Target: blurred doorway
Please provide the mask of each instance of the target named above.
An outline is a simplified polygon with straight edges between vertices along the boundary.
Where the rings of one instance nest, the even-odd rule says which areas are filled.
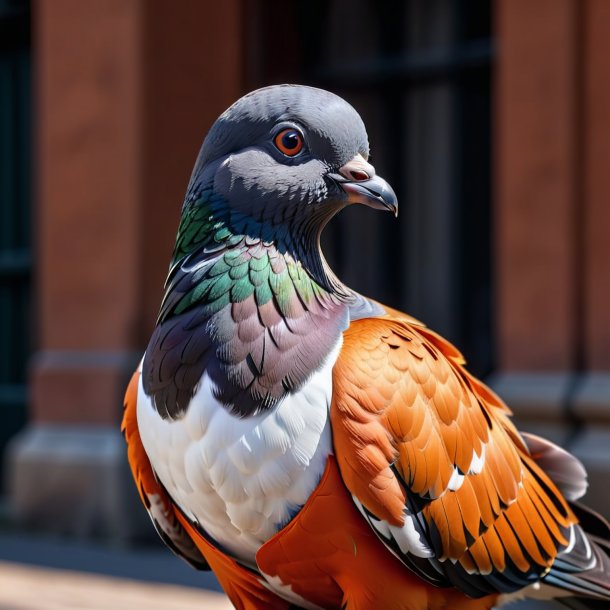
[[[409,312],[459,345],[476,375],[486,375],[493,367],[491,260],[491,74],[493,67],[492,4],[491,0],[296,0],[289,2],[249,0],[247,25],[248,55],[247,76],[248,88],[280,82],[301,82],[329,89],[348,99],[362,115],[369,133],[373,162],[380,174],[389,180],[398,194],[400,210],[399,221],[365,209],[344,211],[324,232],[325,255],[343,280],[360,291]]]

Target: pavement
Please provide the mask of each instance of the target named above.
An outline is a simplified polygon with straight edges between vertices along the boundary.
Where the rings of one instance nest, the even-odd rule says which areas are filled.
[[[230,610],[232,607],[212,573],[197,571],[168,551],[160,542],[136,547],[113,547],[103,543],[80,542],[70,539],[52,538],[25,533],[4,532],[0,531],[0,610]],[[528,601],[510,605],[510,610],[556,610],[557,606]]]
[[[116,610],[120,609],[141,610],[229,610],[233,607],[224,595],[188,587],[144,582],[121,578],[87,574],[71,571],[36,567],[0,562],[0,610]]]
[[[198,572],[159,545],[132,548],[119,548],[58,538],[46,538],[28,534],[0,533],[0,610],[168,610],[229,610],[233,608],[210,572]]]

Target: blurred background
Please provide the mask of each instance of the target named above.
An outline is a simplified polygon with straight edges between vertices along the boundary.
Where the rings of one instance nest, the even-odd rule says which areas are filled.
[[[361,114],[368,128],[374,166],[395,187],[401,207],[398,221],[363,208],[342,213],[325,232],[325,253],[340,277],[354,288],[414,315],[459,345],[474,371],[500,392],[515,412],[519,425],[563,444],[582,459],[590,472],[589,504],[608,515],[610,463],[610,45],[610,2],[603,0],[227,0],[220,2],[194,0],[0,0],[0,415],[0,465],[4,474],[0,488],[0,558],[25,550],[12,536],[36,533],[131,546],[153,535],[130,481],[119,427],[123,390],[153,329],[187,180],[204,135],[219,113],[246,91],[271,83],[296,82],[325,87],[348,99]]]

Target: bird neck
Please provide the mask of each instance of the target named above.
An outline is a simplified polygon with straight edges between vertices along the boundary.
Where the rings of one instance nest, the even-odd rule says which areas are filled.
[[[350,319],[350,305],[359,298],[342,286],[331,273],[317,247],[318,256],[306,256],[306,243],[301,249],[286,239],[270,239],[268,232],[236,231],[223,215],[198,206],[185,208],[155,334],[148,347],[143,367],[144,388],[166,416],[179,417],[185,412],[196,388],[189,383],[207,373],[214,385],[217,399],[238,417],[247,417],[272,408],[285,396],[299,390],[315,370],[320,370],[339,343]],[[154,381],[167,378],[169,362],[177,362],[188,374],[176,391],[183,397],[177,403],[172,388]]]
[[[206,290],[209,284],[222,282],[231,302],[246,292],[252,291],[262,282],[273,282],[279,291],[290,292],[289,283],[298,284],[298,296],[308,299],[318,296],[333,302],[350,303],[354,298],[354,293],[338,279],[323,256],[320,245],[320,235],[328,219],[320,217],[294,221],[278,226],[245,217],[227,207],[223,200],[210,193],[204,201],[198,200],[185,204],[170,269],[170,278],[174,269],[197,269],[196,292],[198,302],[204,305],[215,299],[218,291]]]

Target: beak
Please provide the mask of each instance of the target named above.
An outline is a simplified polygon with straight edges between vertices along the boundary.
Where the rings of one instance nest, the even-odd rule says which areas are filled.
[[[398,203],[394,191],[387,181],[376,175],[374,167],[359,154],[339,169],[339,174],[329,174],[330,178],[345,192],[349,203],[361,203],[375,209],[386,210],[392,212],[396,218],[398,214]]]

